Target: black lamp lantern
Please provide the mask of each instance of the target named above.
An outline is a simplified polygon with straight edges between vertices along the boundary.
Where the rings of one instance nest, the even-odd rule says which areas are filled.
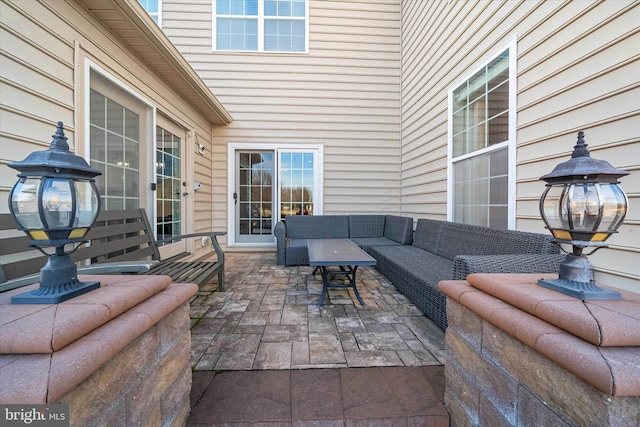
[[[573,245],[573,250],[560,266],[558,280],[539,280],[537,284],[568,295],[585,300],[596,299],[621,299],[620,293],[596,286],[592,267],[583,253],[584,248],[593,248],[589,255],[601,248],[607,247],[604,241],[617,230],[626,215],[628,202],[625,194],[619,186],[618,179],[630,172],[614,169],[608,162],[591,158],[584,139],[584,132],[580,131],[570,160],[556,166],[552,172],[539,178],[547,182],[545,190],[540,201],[540,211],[547,228],[551,231],[554,237],[553,242]]]
[[[99,287],[100,282],[80,282],[77,277],[77,268],[70,257],[80,244],[86,242],[85,236],[95,221],[100,210],[100,197],[94,180],[101,172],[89,166],[84,159],[71,153],[64,132],[62,122],[58,122],[56,132],[48,150],[30,153],[25,160],[9,163],[8,166],[19,171],[19,180],[12,189],[9,198],[10,210],[22,230],[32,239],[29,245],[35,247],[50,258],[40,272],[40,288],[12,297],[12,304],[56,304],[83,294]],[[55,253],[48,253],[41,247],[54,246]],[[75,246],[69,252],[65,252],[65,245]]]

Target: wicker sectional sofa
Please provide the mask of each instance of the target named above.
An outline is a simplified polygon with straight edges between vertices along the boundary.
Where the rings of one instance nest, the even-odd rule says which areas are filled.
[[[496,229],[429,219],[418,219],[412,244],[389,248],[380,246],[372,247],[370,253],[377,261],[376,268],[398,289],[430,318],[443,329],[447,328],[446,309],[446,297],[438,288],[438,283],[442,280],[464,280],[469,273],[557,273],[560,263],[565,257],[559,253],[559,248],[551,242],[551,235]]]
[[[281,265],[309,265],[306,239],[339,238],[350,238],[364,249],[377,260],[376,269],[441,328],[447,329],[446,296],[437,287],[441,280],[463,280],[471,273],[556,273],[564,256],[560,254],[558,246],[551,242],[551,235],[498,229],[427,219],[418,219],[413,233],[413,218],[389,215],[330,215],[325,216],[290,216],[276,225],[275,232],[277,239],[277,262]]]
[[[413,219],[409,217],[404,217],[392,215],[344,215],[302,216],[292,215],[286,217],[284,222],[277,223],[274,232],[277,239],[277,264],[282,265],[309,265],[306,239],[348,238],[369,253],[373,246],[388,246],[411,245],[413,233]]]

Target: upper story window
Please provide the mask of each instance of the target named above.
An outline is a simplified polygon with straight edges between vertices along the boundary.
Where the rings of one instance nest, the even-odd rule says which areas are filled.
[[[308,6],[306,0],[214,0],[214,24],[213,37],[215,50],[226,51],[287,52],[307,52],[307,26]]]
[[[161,8],[162,10],[161,4],[162,0],[138,0],[140,3],[154,20],[158,25],[161,25]]]
[[[449,219],[458,222],[506,229],[513,227],[515,218],[514,177],[515,172],[514,157],[515,110],[514,106],[515,92],[515,47],[504,50],[459,84],[450,92],[449,117],[450,125],[449,148],[450,170],[449,183]]]

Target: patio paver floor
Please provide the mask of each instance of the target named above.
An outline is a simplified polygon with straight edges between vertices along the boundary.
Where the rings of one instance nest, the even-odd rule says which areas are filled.
[[[445,348],[444,333],[372,267],[358,268],[357,285],[366,306],[360,306],[351,290],[331,290],[322,308],[316,306],[322,287],[321,275],[313,276],[311,267],[277,267],[275,253],[226,253],[225,260],[227,291],[215,292],[216,284],[204,286],[191,301],[192,343],[192,367],[191,412],[187,420],[188,427],[237,427],[260,426],[280,427],[449,426],[449,416],[444,406],[444,374]]]
[[[225,254],[227,291],[215,293],[216,283],[203,287],[191,301],[192,341],[191,363],[195,371],[226,370],[274,370],[291,369],[443,365],[445,361],[445,346],[444,333],[381,275],[372,267],[358,268],[357,286],[366,306],[360,306],[352,290],[330,289],[328,298],[322,307],[315,306],[322,290],[321,274],[312,275],[313,268],[306,266],[285,267],[276,265],[275,253],[232,253]]]

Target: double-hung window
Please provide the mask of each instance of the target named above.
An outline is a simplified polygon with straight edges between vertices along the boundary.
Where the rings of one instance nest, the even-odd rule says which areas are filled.
[[[224,51],[288,52],[307,52],[307,23],[308,9],[307,0],[214,0],[214,24],[213,37],[215,50]]]
[[[507,48],[450,91],[449,174],[449,219],[456,222],[507,229],[514,227],[513,174],[515,119],[514,103],[515,91],[515,79],[512,73],[516,48]]]

